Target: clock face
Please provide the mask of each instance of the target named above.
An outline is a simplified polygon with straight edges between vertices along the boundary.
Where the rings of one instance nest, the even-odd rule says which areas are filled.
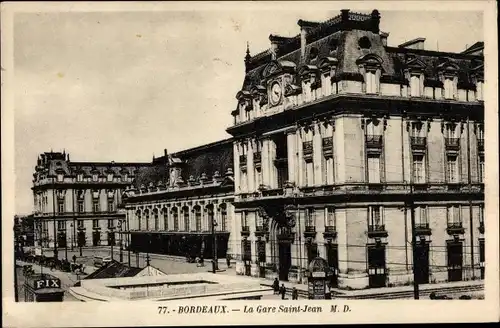
[[[281,100],[282,90],[282,89],[279,83],[278,82],[274,82],[271,87],[271,93],[270,98],[273,105],[275,105]]]

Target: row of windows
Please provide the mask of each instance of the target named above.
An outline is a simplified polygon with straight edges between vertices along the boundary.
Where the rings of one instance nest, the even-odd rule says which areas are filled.
[[[133,176],[128,174],[120,175],[108,174],[105,176],[101,176],[97,174],[92,174],[91,176],[87,176],[83,174],[77,174],[76,177],[76,181],[81,182],[123,182],[131,181],[133,180]],[[57,177],[57,181],[59,182],[63,182],[64,180],[64,175],[62,174],[58,174]]]
[[[102,211],[100,202],[97,198],[92,201],[92,212],[93,212],[97,213]],[[77,213],[82,213],[86,212],[85,206],[85,202],[82,200],[78,200],[77,205]],[[65,202],[62,200],[58,200],[57,205],[58,214],[59,213],[65,213]],[[107,205],[107,211],[110,212],[114,212],[116,209],[114,202],[112,200],[108,200]]]
[[[57,229],[60,230],[65,230],[67,225],[65,220],[60,220],[58,221],[57,222]],[[112,219],[108,219],[107,222],[107,227],[110,228],[114,228],[115,226],[115,221],[117,220]],[[84,227],[84,220],[77,220],[76,223],[77,223],[76,227],[79,229],[83,229]],[[93,228],[98,228],[99,226],[99,219],[94,219],[93,218],[92,223]],[[48,229],[48,226],[45,227]]]
[[[477,81],[475,91],[458,89],[456,79],[452,77],[448,76],[443,79],[443,88],[424,87],[423,76],[414,74],[409,77],[408,97],[422,97],[434,99],[444,99],[466,101],[484,101],[484,81]],[[293,101],[295,105],[304,102],[310,102],[323,97],[342,92],[342,85],[336,82],[330,82],[328,76],[321,76],[321,88],[311,88],[315,83],[314,79],[308,82],[303,81],[302,86],[303,93],[296,96],[292,96],[292,98],[300,98]],[[260,108],[260,99],[254,99],[250,110],[247,109],[245,103],[239,103],[239,112],[235,117],[235,125],[242,121],[247,121],[251,120],[256,116],[260,116],[265,108]],[[369,94],[377,94],[381,93],[381,84],[376,70],[368,70],[364,76],[364,81],[362,85],[362,92]],[[390,95],[405,96],[403,86],[399,86],[399,93]],[[257,112],[254,115],[253,111]]]
[[[336,212],[334,207],[328,207],[323,209],[311,208],[306,208],[304,211],[305,218],[304,219],[306,227],[314,227],[318,224],[318,219],[324,218],[325,227],[336,227]],[[367,208],[368,227],[380,227],[384,226],[384,210],[383,206],[371,206]],[[447,221],[448,225],[462,225],[462,216],[461,214],[462,206],[458,205],[451,205],[447,207]],[[428,206],[417,206],[415,209],[415,220],[416,224],[429,225],[428,210]],[[242,227],[248,227],[248,212],[244,210],[241,214],[241,223]],[[480,224],[484,224],[484,208],[481,204],[479,207],[479,220]],[[256,227],[261,227],[263,224],[263,218],[259,215],[257,215]]]
[[[200,206],[196,206],[193,210],[195,219],[195,231],[203,231],[202,223],[208,223],[208,229],[211,229],[210,222],[213,222],[215,230],[227,231],[227,225],[228,221],[227,212],[225,206],[219,207],[221,221],[221,225],[219,228],[216,220],[214,222],[215,216],[213,208],[207,208],[207,216],[208,222],[203,222],[202,212]],[[136,212],[136,217],[139,231],[144,227],[146,231],[151,229],[158,230],[160,229],[159,220],[160,212],[158,209],[154,209],[152,213],[154,221],[154,227],[149,227],[150,215],[149,209],[143,212],[139,211]],[[183,207],[181,212],[182,212],[184,227],[184,231],[191,231],[191,216],[189,207]],[[178,209],[174,207],[170,212],[172,219],[174,231],[179,231],[179,214]],[[169,230],[169,211],[166,207],[161,210],[161,214],[163,217],[163,230]]]

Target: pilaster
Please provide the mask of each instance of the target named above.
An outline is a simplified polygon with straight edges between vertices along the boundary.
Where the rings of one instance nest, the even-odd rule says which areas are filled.
[[[254,192],[256,189],[254,185],[255,183],[255,176],[254,159],[253,161],[254,155],[254,149],[252,139],[248,139],[246,143],[248,148],[247,149],[247,176],[248,180],[247,185],[247,192]]]
[[[322,140],[320,130],[320,122],[317,121],[313,123],[313,148],[314,182],[314,186],[318,186],[322,185]]]

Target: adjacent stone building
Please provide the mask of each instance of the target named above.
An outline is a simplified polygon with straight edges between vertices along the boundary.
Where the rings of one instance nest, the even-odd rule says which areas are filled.
[[[342,10],[340,15],[321,23],[299,20],[300,34],[295,37],[270,36],[271,48],[252,57],[247,49],[246,72],[241,91],[237,93],[238,106],[232,113],[235,124],[226,130],[234,137],[235,222],[240,239],[237,250],[240,273],[290,280],[302,280],[304,268],[317,254],[326,259],[333,272],[332,285],[342,287],[359,288],[406,284],[412,280],[411,210],[414,210],[417,239],[418,278],[421,283],[481,278],[484,274],[484,217],[483,210],[484,188],[484,89],[482,43],[477,43],[462,53],[449,53],[425,50],[423,37],[395,47],[387,45],[388,34],[379,30],[380,14],[376,9],[369,15]]]
[[[134,181],[137,174],[151,165],[151,163],[79,162],[72,162],[68,153],[51,151],[43,153],[39,156],[33,177],[35,240],[36,245],[54,249],[56,253],[61,249],[77,247],[96,246],[116,244],[117,240],[115,234],[121,228],[125,218],[125,212],[120,207],[122,200],[122,194],[126,187]]]
[[[236,252],[234,237],[240,234],[234,223],[234,212],[232,203],[234,199],[233,162],[232,138],[175,153],[167,154],[153,161],[153,166],[140,174],[131,188],[125,190],[124,201],[127,217],[129,235],[126,241],[132,251],[156,253],[181,256],[192,258],[213,258],[215,248],[219,259]]]

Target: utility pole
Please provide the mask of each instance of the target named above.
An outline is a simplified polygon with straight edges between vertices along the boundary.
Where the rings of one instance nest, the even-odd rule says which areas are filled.
[[[123,228],[123,224],[122,220],[119,220],[118,222],[120,230],[120,253],[119,257],[120,259],[120,263],[124,262],[123,261],[123,232],[122,234]]]
[[[474,240],[473,225],[474,227],[473,220],[473,215],[472,200],[470,195],[469,198],[469,209],[470,231],[470,236],[471,258],[471,277],[474,281],[475,278],[474,265]],[[467,162],[468,178],[469,192],[472,193],[471,169],[471,162],[470,139],[470,121],[468,116],[467,118]]]
[[[14,224],[14,242],[15,240],[14,249],[14,279],[15,291],[14,289],[15,297],[15,302],[17,302],[19,301],[18,294],[18,279],[17,274],[18,274],[17,270],[16,255],[16,249],[18,241],[17,240],[18,236],[17,235],[16,227]]]
[[[214,275],[218,269],[217,249],[217,238],[215,228],[217,225],[217,224],[212,214],[211,219],[213,242],[213,265],[212,263],[213,270]]]
[[[53,189],[52,195],[53,200],[52,204],[53,206],[53,210],[54,230],[54,256],[57,261],[58,258],[58,253],[57,244],[58,234],[56,224],[56,210],[55,205],[56,207],[55,198],[55,179],[53,176],[53,185],[52,183]]]
[[[410,187],[410,199],[408,203],[409,203],[410,209],[411,223],[412,237],[412,243],[413,265],[413,278],[414,284],[413,282],[414,290],[414,299],[419,299],[419,286],[417,278],[417,262],[416,243],[415,220],[415,209],[413,195],[414,197],[413,190],[413,184],[411,184]]]

